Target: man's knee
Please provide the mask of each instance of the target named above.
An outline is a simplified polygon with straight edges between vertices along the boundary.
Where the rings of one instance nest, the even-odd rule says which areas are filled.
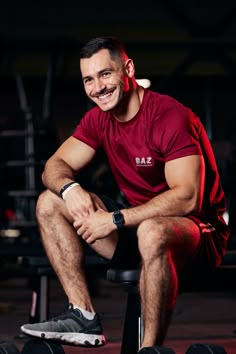
[[[43,218],[47,217],[53,213],[54,214],[56,210],[60,210],[57,208],[60,200],[60,198],[58,197],[53,193],[48,190],[45,190],[47,191],[43,191],[39,196],[36,205],[36,217],[39,221],[43,216]]]
[[[148,254],[160,252],[162,253],[167,247],[167,239],[166,234],[167,230],[163,218],[154,218],[156,219],[151,218],[142,222],[139,226],[137,230],[138,243],[141,254],[143,254],[148,253]]]

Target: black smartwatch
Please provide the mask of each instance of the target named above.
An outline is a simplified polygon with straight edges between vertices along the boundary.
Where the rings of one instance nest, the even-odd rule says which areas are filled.
[[[115,210],[117,211],[114,211],[112,215],[113,218],[113,222],[117,227],[119,229],[123,228],[124,223],[124,219],[123,215],[120,210]]]

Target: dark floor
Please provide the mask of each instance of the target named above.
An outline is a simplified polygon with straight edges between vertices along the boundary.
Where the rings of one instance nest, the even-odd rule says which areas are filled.
[[[236,334],[233,333],[236,328],[236,292],[217,292],[197,293],[183,293],[179,295],[175,312],[168,334],[165,344],[166,347],[170,347],[174,350],[176,354],[184,354],[189,346],[194,343],[204,343],[217,344],[223,347],[228,354],[236,354]],[[102,275],[98,279],[98,284],[93,294],[94,305],[97,311],[103,314],[103,324],[105,335],[107,336],[108,344],[100,348],[86,348],[65,346],[63,347],[66,354],[84,353],[91,354],[95,350],[97,354],[119,354],[120,350],[123,323],[126,301],[126,293],[123,288],[116,284],[109,283]],[[20,326],[24,323],[28,322],[31,297],[31,288],[30,290],[28,279],[23,277],[8,277],[10,278],[0,279],[1,292],[0,303],[0,340],[12,342],[21,350],[24,344],[24,340],[20,336]],[[53,278],[50,282],[50,314],[60,312],[63,310],[66,300],[62,290],[57,280]]]

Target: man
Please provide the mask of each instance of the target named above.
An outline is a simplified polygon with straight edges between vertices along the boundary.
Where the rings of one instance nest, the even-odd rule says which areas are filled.
[[[222,216],[225,209],[225,198],[215,160],[207,135],[199,119],[190,109],[168,96],[157,93],[138,85],[135,79],[135,67],[122,44],[116,38],[102,37],[93,39],[82,48],[80,56],[80,67],[86,95],[97,105],[85,114],[72,136],[67,139],[46,163],[42,178],[44,184],[47,189],[38,199],[36,214],[44,246],[50,261],[64,289],[70,305],[62,315],[42,323],[28,324],[21,327],[23,332],[33,336],[59,340],[62,342],[80,345],[99,346],[106,343],[101,324],[91,302],[84,271],[84,262],[82,239],[99,254],[112,262],[123,262],[123,266],[140,266],[140,289],[145,327],[142,348],[150,346],[163,344],[175,304],[178,291],[178,276],[182,271],[191,267],[217,267],[226,251],[229,230]],[[96,195],[87,191],[75,181],[81,170],[91,162],[100,146],[104,149],[112,172],[126,200],[126,205],[121,206],[107,197]]]

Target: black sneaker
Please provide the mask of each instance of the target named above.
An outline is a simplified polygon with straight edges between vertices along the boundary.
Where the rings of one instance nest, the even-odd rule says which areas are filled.
[[[95,347],[105,345],[107,342],[102,330],[99,316],[96,313],[94,319],[90,320],[84,317],[79,309],[74,309],[72,304],[69,304],[68,308],[61,314],[46,321],[40,323],[28,324],[21,326],[21,331],[28,335],[41,338],[46,339],[57,341],[67,344],[71,344],[91,347]]]

